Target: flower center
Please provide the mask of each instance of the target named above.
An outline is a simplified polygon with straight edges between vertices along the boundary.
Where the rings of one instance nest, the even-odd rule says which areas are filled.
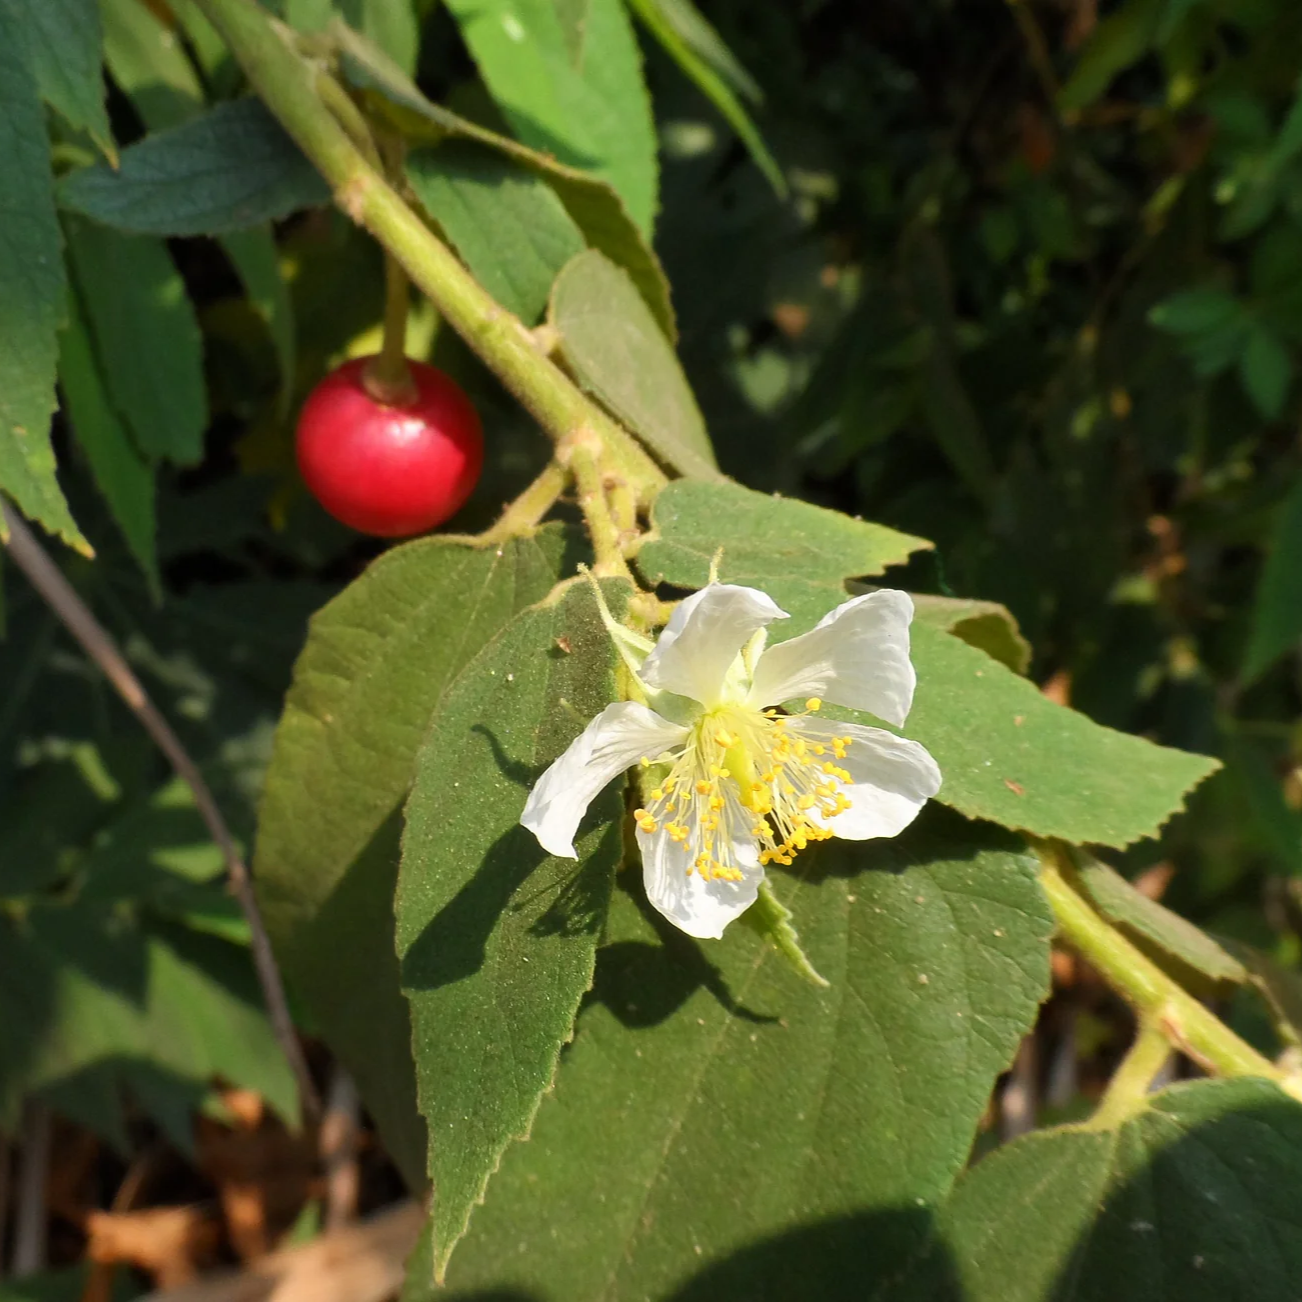
[[[805,738],[790,728],[787,715],[729,704],[702,714],[695,722],[681,754],[674,761],[668,776],[649,792],[649,805],[634,812],[641,831],[666,835],[689,851],[688,876],[697,871],[704,880],[742,880],[737,850],[758,845],[760,863],[791,864],[795,854],[812,842],[833,836],[824,823],[851,806],[841,787],[852,780],[848,771],[837,765],[853,739],[836,735],[823,740]],[[815,711],[822,703],[811,697],[806,709]]]

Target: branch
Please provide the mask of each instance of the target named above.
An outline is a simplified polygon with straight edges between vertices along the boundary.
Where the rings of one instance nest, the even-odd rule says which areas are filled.
[[[556,442],[585,427],[595,432],[611,461],[647,501],[668,479],[630,435],[585,396],[543,352],[530,331],[491,297],[364,155],[320,98],[321,71],[291,48],[279,30],[253,0],[195,0],[198,7],[217,29],[254,89],[331,186],[339,209],[368,231],[390,252],[444,317]]]
[[[30,1099],[24,1110],[20,1139],[11,1266],[13,1276],[22,1276],[44,1269],[47,1257],[47,1192],[49,1176],[51,1135],[51,1114],[47,1104]]]
[[[1156,1023],[1140,1022],[1134,1041],[1115,1072],[1097,1109],[1087,1124],[1092,1128],[1112,1129],[1141,1108],[1155,1080],[1171,1059],[1172,1049],[1164,1027]]]
[[[1160,968],[1095,910],[1074,884],[1075,872],[1064,854],[1048,842],[1041,846],[1041,882],[1053,909],[1061,938],[1080,954],[1134,1010],[1142,1027],[1158,1028],[1166,1040],[1211,1073],[1227,1076],[1255,1076],[1273,1081],[1302,1100],[1302,1087],[1239,1037]]]
[[[284,988],[252,887],[249,871],[198,767],[150,698],[112,639],[41,546],[18,514],[0,499],[0,515],[11,533],[7,545],[11,558],[93,661],[97,664],[193,794],[196,807],[226,863],[228,885],[250,927],[252,955],[274,1031],[296,1077],[305,1113],[314,1117],[319,1114],[319,1102],[288,1009]]]

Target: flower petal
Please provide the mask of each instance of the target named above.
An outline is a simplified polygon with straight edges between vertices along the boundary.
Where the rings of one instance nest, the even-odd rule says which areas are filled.
[[[810,632],[766,649],[757,664],[749,701],[756,706],[772,706],[793,698],[818,697],[837,705],[866,711],[898,727],[903,724],[911,706],[916,677],[909,655],[909,627],[913,614],[913,602],[906,592],[884,589],[845,602],[830,613]]]
[[[642,854],[645,886],[649,900],[670,922],[691,936],[706,939],[719,939],[727,925],[754,903],[765,875],[759,861],[757,845],[753,841],[733,842],[734,864],[744,872],[741,882],[718,879],[705,880],[696,870],[688,871],[696,858],[698,837],[692,834],[684,844],[675,843],[663,829],[653,833],[637,832],[637,840]]]
[[[667,690],[710,706],[717,704],[725,677],[743,646],[753,634],[774,620],[788,617],[765,593],[745,586],[711,584],[680,602],[643,665],[640,676],[648,686]]]
[[[855,840],[896,836],[913,821],[927,801],[939,791],[943,779],[935,760],[922,745],[876,728],[804,717],[788,721],[788,730],[811,739],[826,742],[833,736],[852,738],[844,758],[834,762],[851,774],[851,781],[840,788],[850,802],[850,808],[827,819],[815,818],[840,838]]]
[[[550,854],[577,859],[573,838],[584,813],[601,788],[644,756],[654,758],[685,740],[688,729],[668,722],[639,702],[617,702],[606,707],[539,779],[531,791],[519,822],[533,833]]]

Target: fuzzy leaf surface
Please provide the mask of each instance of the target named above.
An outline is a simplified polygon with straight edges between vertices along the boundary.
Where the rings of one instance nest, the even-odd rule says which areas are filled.
[[[461,668],[520,611],[545,596],[557,579],[566,539],[554,525],[494,549],[437,538],[419,540],[386,552],[361,577],[314,616],[279,725],[261,809],[254,865],[259,897],[278,956],[332,1048],[349,1065],[389,1147],[413,1188],[425,1181],[425,1135],[416,1110],[409,1022],[393,946],[393,894],[396,887],[402,802],[410,788],[420,745],[441,696]]]
[[[1219,767],[1217,760],[1165,747],[1100,726],[1082,714],[1055,704],[1008,666],[924,617],[913,622],[910,651],[919,682],[904,732],[927,747],[941,768],[944,783],[936,799],[968,815],[1041,836],[1120,847],[1154,833],[1182,806],[1187,792]],[[708,556],[723,545],[720,578],[764,589],[792,616],[768,627],[774,643],[804,632],[848,596],[844,580],[867,571],[868,550],[857,556],[834,540],[857,529],[866,545],[881,529],[833,513],[723,485],[672,485],[658,499],[654,516],[661,538],[643,547],[637,562],[644,573],[681,586],[700,586],[708,575]],[[782,513],[821,523],[815,546],[798,547],[796,527]],[[741,493],[753,501],[750,514],[724,508],[727,493]],[[676,512],[674,493],[688,491],[699,509]],[[912,551],[925,543],[883,530]],[[909,554],[884,552],[876,568]]]
[[[932,546],[927,541],[794,499],[772,497],[731,483],[711,484],[684,480],[672,482],[656,499],[652,518],[655,531],[637,555],[638,567],[650,581],[659,579],[681,587],[700,587],[708,581],[711,560],[722,545],[719,575],[726,582],[764,587],[781,604],[782,584],[790,579],[805,596],[807,583],[825,578],[838,585],[843,578],[881,574],[887,566],[904,562],[913,552]]]
[[[406,159],[407,178],[427,211],[438,222],[469,269],[497,301],[531,327],[543,317],[555,278],[566,264],[586,247],[583,235],[555,193],[541,177],[505,157],[466,141],[450,141],[440,146],[419,148]]]
[[[691,478],[721,479],[705,423],[677,357],[628,275],[597,250],[588,250],[573,258],[559,275],[552,292],[548,319],[559,335],[562,354],[583,389],[597,397],[663,461]]]
[[[648,915],[638,889],[618,891],[591,998],[529,1143],[510,1150],[449,1271],[454,1296],[475,1296],[474,1289],[520,1290],[541,1302],[663,1298],[862,1297],[918,1245],[930,1207],[943,1197],[963,1165],[994,1077],[1007,1065],[1047,990],[1050,919],[1031,858],[1008,835],[935,812],[894,842],[825,845],[800,860],[808,876],[779,885],[800,924],[802,945],[831,986],[815,991],[766,941],[743,927],[704,947]],[[747,1249],[795,1227],[811,1227],[768,1253]]]
[[[436,1269],[442,1269],[508,1145],[527,1135],[590,982],[614,873],[622,851],[622,800],[618,782],[597,797],[576,842],[578,861],[549,856],[518,822],[531,784],[615,695],[615,654],[588,585],[577,582],[561,586],[543,603],[519,615],[462,672],[443,697],[422,750],[408,803],[395,914],[403,986],[411,1011],[420,1107],[429,1125]],[[611,582],[606,592],[615,607],[624,601],[624,586]]]
[[[215,235],[244,230],[329,201],[329,187],[260,100],[248,98],[218,105],[203,114],[170,129],[152,134],[123,151],[118,169],[102,163],[70,173],[59,185],[60,206],[129,233],[171,236]]]
[[[963,1177],[940,1219],[940,1235],[960,1278],[948,1287],[922,1277],[909,1279],[891,1298],[959,1302],[1149,1302],[1153,1299],[1211,1302],[1296,1298],[1302,1270],[1302,1220],[1295,1193],[1302,1174],[1302,1107],[1269,1082],[1248,1079],[1188,1082],[1163,1090],[1116,1129],[1065,1128],[1034,1133],[991,1154]]]

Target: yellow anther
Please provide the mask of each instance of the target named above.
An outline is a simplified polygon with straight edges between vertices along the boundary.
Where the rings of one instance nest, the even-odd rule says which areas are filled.
[[[808,711],[815,712],[819,710],[823,703],[821,698],[815,696],[807,699],[805,703],[805,707]]]
[[[715,735],[715,739],[720,746],[726,748],[736,745],[737,739],[724,729],[719,729]]]
[[[651,762],[650,758],[644,755],[640,759],[640,764],[644,769],[650,766]]]
[[[657,787],[650,792],[651,797],[654,801],[659,802],[665,798],[665,792],[663,788]]]

